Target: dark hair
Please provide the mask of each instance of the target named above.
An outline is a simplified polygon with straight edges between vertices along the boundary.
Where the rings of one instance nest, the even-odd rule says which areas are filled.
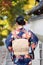
[[[20,25],[25,25],[26,21],[25,23],[24,18],[23,16],[19,16],[16,18],[16,22]]]

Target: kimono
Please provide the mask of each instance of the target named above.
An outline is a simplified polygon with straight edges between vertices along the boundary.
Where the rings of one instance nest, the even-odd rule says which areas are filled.
[[[6,43],[6,46],[8,48],[9,46],[12,46],[12,40],[15,40],[15,39],[20,39],[20,38],[28,39],[28,42],[30,42],[30,44],[31,44],[31,42],[34,42],[36,44],[36,42],[38,42],[38,39],[35,40],[35,39],[32,38],[35,38],[34,35],[32,36],[32,32],[30,31],[27,32],[23,27],[22,28],[19,28],[11,32],[6,39],[5,43]],[[31,63],[31,58],[24,58],[24,55],[21,55],[21,56],[23,59],[20,58],[18,59],[18,58],[16,58],[16,56],[13,54],[13,52],[10,52],[11,55],[11,57],[14,57],[13,62],[14,62],[14,64],[17,64],[17,65],[28,65],[29,63]],[[30,56],[32,57],[32,52],[33,52],[31,45],[30,45],[31,52],[29,52]],[[32,36],[32,37],[31,36]],[[29,38],[29,39],[28,38]]]

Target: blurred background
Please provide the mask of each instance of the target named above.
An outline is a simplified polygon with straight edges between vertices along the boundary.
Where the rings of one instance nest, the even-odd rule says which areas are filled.
[[[40,3],[41,0],[0,0],[0,44],[2,46],[3,45],[3,39],[7,37],[7,35],[14,29],[16,28],[16,25],[15,25],[15,19],[18,15],[23,15],[26,21],[28,21],[32,14],[33,13],[35,17],[35,15],[39,15],[43,13],[42,9],[43,10],[42,6],[41,9],[40,8],[35,10],[35,12],[32,10],[34,7],[37,7],[38,5],[40,5],[39,3]],[[39,10],[40,9],[40,10]]]

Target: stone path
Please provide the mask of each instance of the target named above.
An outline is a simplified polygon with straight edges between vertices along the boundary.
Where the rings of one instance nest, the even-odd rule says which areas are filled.
[[[5,46],[1,46],[3,47],[0,47],[0,65],[5,65],[7,53],[7,48],[6,50]]]
[[[3,47],[0,47],[0,65],[14,65],[10,57],[10,55],[5,46],[1,46]]]
[[[6,63],[6,65],[14,65],[11,59],[9,52],[7,52]]]

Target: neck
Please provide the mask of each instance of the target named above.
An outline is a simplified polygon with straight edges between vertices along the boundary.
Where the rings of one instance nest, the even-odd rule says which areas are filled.
[[[18,25],[16,29],[19,29],[23,27],[24,26]]]

